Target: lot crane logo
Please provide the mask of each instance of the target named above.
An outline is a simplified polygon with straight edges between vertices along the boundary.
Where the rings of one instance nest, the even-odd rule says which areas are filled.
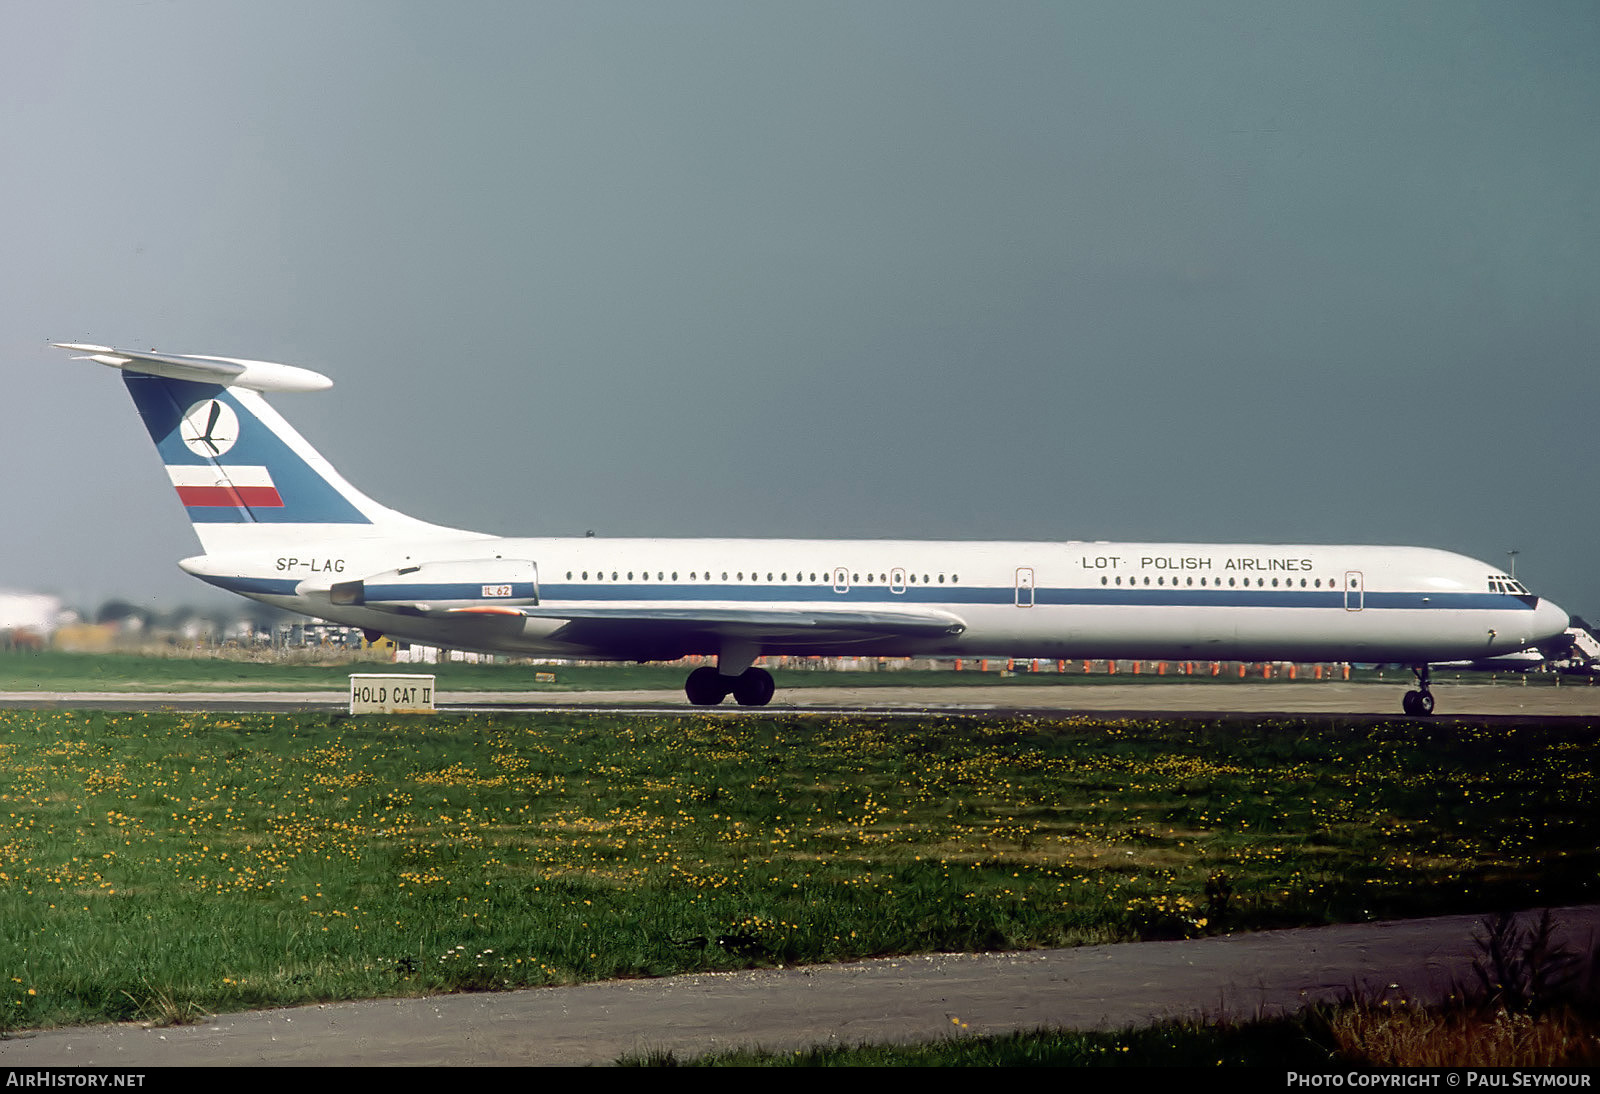
[[[218,400],[212,399],[196,403],[185,412],[180,428],[181,439],[191,452],[208,459],[219,457],[233,447],[239,436],[239,423],[235,410]]]

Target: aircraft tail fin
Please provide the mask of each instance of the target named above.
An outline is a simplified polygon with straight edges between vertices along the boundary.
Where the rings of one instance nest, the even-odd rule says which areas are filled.
[[[307,391],[327,389],[332,381],[309,370],[269,362],[131,352],[98,346],[56,344],[62,348],[88,351],[84,358],[118,368],[206,553],[216,554],[281,542],[405,535],[420,537],[473,535],[417,520],[377,503],[351,484],[261,397],[260,391]]]

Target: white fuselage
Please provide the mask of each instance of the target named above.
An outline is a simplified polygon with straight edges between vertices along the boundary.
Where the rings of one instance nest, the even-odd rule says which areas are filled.
[[[1354,546],[714,539],[510,539],[426,536],[409,543],[372,538],[294,542],[292,535],[271,546],[186,559],[183,568],[219,586],[289,609],[427,644],[556,656],[649,660],[725,651],[726,635],[653,625],[589,627],[559,616],[559,612],[657,613],[857,611],[947,614],[959,623],[949,633],[908,635],[769,627],[755,644],[761,653],[1021,657],[1391,661],[1413,663],[1486,657],[1522,649],[1565,629],[1566,615],[1545,600],[1496,589],[1492,566],[1458,554],[1426,548]],[[543,616],[444,616],[426,611],[444,590],[415,589],[416,612],[334,603],[329,591],[340,582],[423,564],[466,561],[485,566],[486,581],[499,560],[524,560],[536,566],[536,602]]]

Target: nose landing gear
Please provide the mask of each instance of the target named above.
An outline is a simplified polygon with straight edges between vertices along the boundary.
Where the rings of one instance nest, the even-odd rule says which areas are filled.
[[[1418,689],[1406,692],[1403,698],[1403,707],[1405,714],[1422,717],[1430,716],[1434,709],[1434,698],[1429,688],[1429,666],[1425,664],[1413,669],[1419,685]]]

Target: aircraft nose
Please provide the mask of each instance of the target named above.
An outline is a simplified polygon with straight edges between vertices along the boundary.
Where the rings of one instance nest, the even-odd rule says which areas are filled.
[[[1570,625],[1570,614],[1549,600],[1541,598],[1535,609],[1532,625],[1535,633],[1532,637],[1533,643],[1541,643],[1564,634]]]

